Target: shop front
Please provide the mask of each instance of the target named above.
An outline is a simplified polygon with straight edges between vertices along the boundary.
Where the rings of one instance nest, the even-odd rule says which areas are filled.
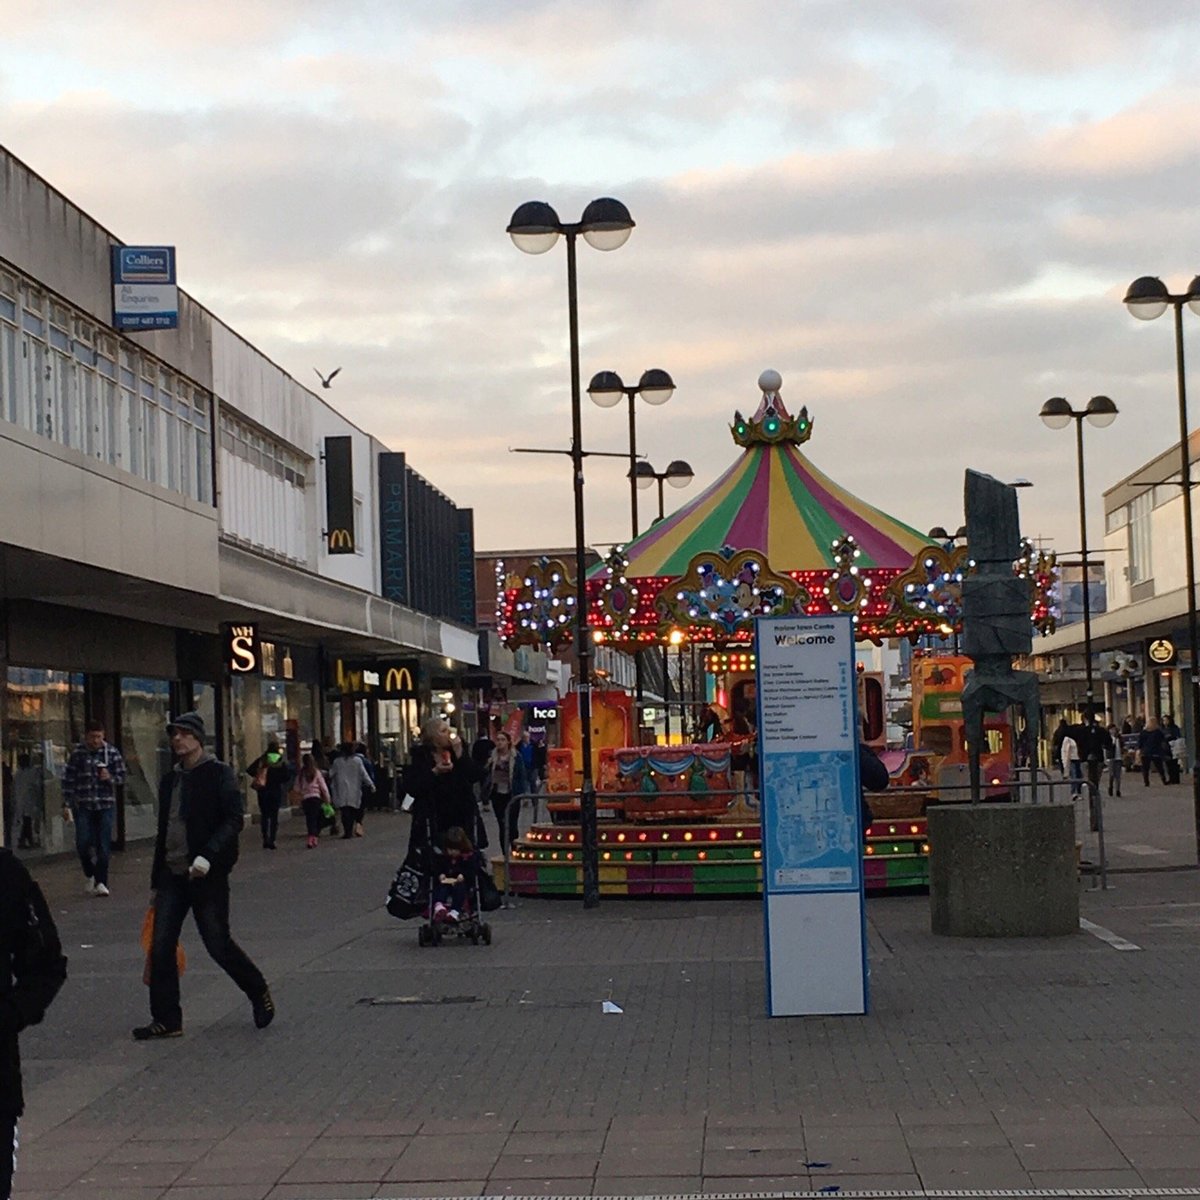
[[[407,761],[413,744],[418,737],[422,713],[422,695],[426,695],[425,709],[431,704],[428,690],[422,691],[422,674],[420,658],[366,660],[365,661],[333,660],[326,697],[326,727],[333,742],[364,743],[371,758],[394,773],[397,767]]]

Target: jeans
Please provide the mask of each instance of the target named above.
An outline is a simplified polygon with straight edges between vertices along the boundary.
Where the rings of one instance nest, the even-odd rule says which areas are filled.
[[[319,796],[311,798],[307,797],[302,800],[302,807],[306,824],[306,832],[309,837],[317,837],[321,830],[322,820],[321,811],[322,801]]]
[[[263,844],[264,848],[270,848],[274,846],[278,830],[280,803],[279,799],[265,799],[260,796],[258,803]]]
[[[183,923],[190,908],[207,952],[252,1002],[258,1000],[268,988],[261,972],[231,937],[229,925],[229,879],[227,873],[211,873],[195,881],[172,873],[162,876],[155,897],[155,914],[151,956],[150,1003],[152,1018],[170,1029],[182,1028],[179,979],[176,964],[176,949]]]
[[[1160,756],[1150,756],[1143,754],[1142,759],[1142,773],[1145,786],[1149,786],[1150,775],[1152,766],[1157,769],[1164,784],[1168,782],[1168,778],[1164,759]]]
[[[1082,792],[1082,781],[1083,775],[1081,762],[1078,760],[1071,760],[1069,766],[1069,777],[1071,781],[1071,797],[1072,801],[1078,800]]]
[[[107,885],[112,836],[115,818],[115,807],[93,809],[77,806],[74,812],[75,822],[76,847],[85,877],[94,878],[96,884]]]
[[[1113,796],[1115,787],[1115,793],[1118,798],[1121,794],[1121,782],[1123,763],[1121,757],[1116,757],[1108,760],[1109,775],[1108,788],[1108,795]]]

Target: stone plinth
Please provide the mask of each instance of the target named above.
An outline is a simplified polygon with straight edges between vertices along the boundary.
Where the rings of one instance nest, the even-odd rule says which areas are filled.
[[[1011,803],[930,805],[927,813],[930,848],[931,927],[934,934],[969,937],[1026,937],[1074,934],[1079,930],[1079,890],[1075,850],[1074,810],[1071,804],[1020,805]]]

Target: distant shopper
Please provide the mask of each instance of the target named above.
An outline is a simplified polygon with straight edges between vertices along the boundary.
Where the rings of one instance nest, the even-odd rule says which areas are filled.
[[[483,787],[496,817],[501,851],[506,854],[518,835],[521,797],[531,790],[523,758],[513,747],[509,734],[501,730],[497,735],[494,749],[487,762]]]
[[[1070,792],[1072,801],[1078,800],[1082,791],[1082,769],[1078,744],[1069,731],[1063,737],[1060,744],[1060,760],[1063,777],[1071,779],[1071,787]]]
[[[1172,784],[1179,784],[1181,779],[1182,765],[1186,755],[1186,746],[1181,729],[1175,721],[1172,715],[1168,714],[1164,718],[1162,728],[1167,743],[1166,764],[1168,772],[1168,782]]]
[[[322,807],[328,805],[333,810],[330,794],[324,775],[317,767],[312,754],[304,754],[298,782],[306,825],[307,841],[307,848],[312,849],[318,845],[322,824]]]
[[[252,779],[252,786],[257,795],[263,849],[275,850],[280,808],[284,802],[293,776],[292,768],[287,762],[276,738],[270,737],[264,754],[254,761],[246,771]]]
[[[362,758],[356,751],[353,743],[346,742],[341,745],[338,757],[331,762],[329,784],[334,806],[340,810],[343,824],[343,839],[363,836],[361,818],[365,792],[374,792],[375,788]]]
[[[185,712],[166,727],[177,762],[160,782],[157,835],[150,884],[155,893],[150,985],[151,1024],[134,1028],[133,1037],[140,1041],[182,1036],[183,1026],[176,955],[182,925],[190,908],[203,943],[211,956],[251,1001],[254,1023],[260,1029],[272,1023],[276,1008],[262,973],[231,937],[229,920],[230,902],[229,876],[237,859],[239,835],[244,821],[244,802],[234,769],[205,750],[205,725],[199,712]]]
[[[1107,765],[1108,769],[1108,783],[1107,788],[1108,796],[1121,797],[1121,782],[1123,767],[1122,736],[1116,724],[1112,723],[1108,727],[1110,742],[1108,749]]]
[[[45,770],[40,764],[34,765],[30,753],[20,753],[17,760],[17,770],[12,778],[11,787],[13,802],[12,827],[9,843],[21,848],[39,848],[42,844],[42,831],[45,779]]]
[[[1151,768],[1156,768],[1164,784],[1169,782],[1165,762],[1168,751],[1167,739],[1156,718],[1149,718],[1138,737],[1138,749],[1141,763],[1144,786],[1149,786]]]
[[[63,781],[64,807],[69,810],[75,824],[76,846],[85,878],[85,894],[103,897],[109,896],[108,879],[116,800],[116,788],[122,786],[126,777],[126,765],[120,752],[105,740],[105,725],[96,719],[86,724],[84,739],[73,751],[67,763]]]
[[[50,911],[40,890],[24,866],[9,849],[0,849],[0,1014],[4,1015],[0,1023],[0,1200],[7,1200],[11,1195],[17,1138],[17,1123],[24,1110],[18,1039],[19,1032],[41,1021],[46,1010],[66,979],[66,962]]]
[[[1064,738],[1069,734],[1069,726],[1065,717],[1061,717],[1059,723],[1052,734],[1051,753],[1052,765],[1061,768],[1062,758],[1062,746]]]

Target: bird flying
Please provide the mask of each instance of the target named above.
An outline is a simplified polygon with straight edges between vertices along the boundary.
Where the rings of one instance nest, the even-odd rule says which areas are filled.
[[[342,368],[338,367],[327,376],[322,375],[318,369],[314,368],[314,370],[321,382],[323,388],[330,388],[333,380],[340,372]]]

